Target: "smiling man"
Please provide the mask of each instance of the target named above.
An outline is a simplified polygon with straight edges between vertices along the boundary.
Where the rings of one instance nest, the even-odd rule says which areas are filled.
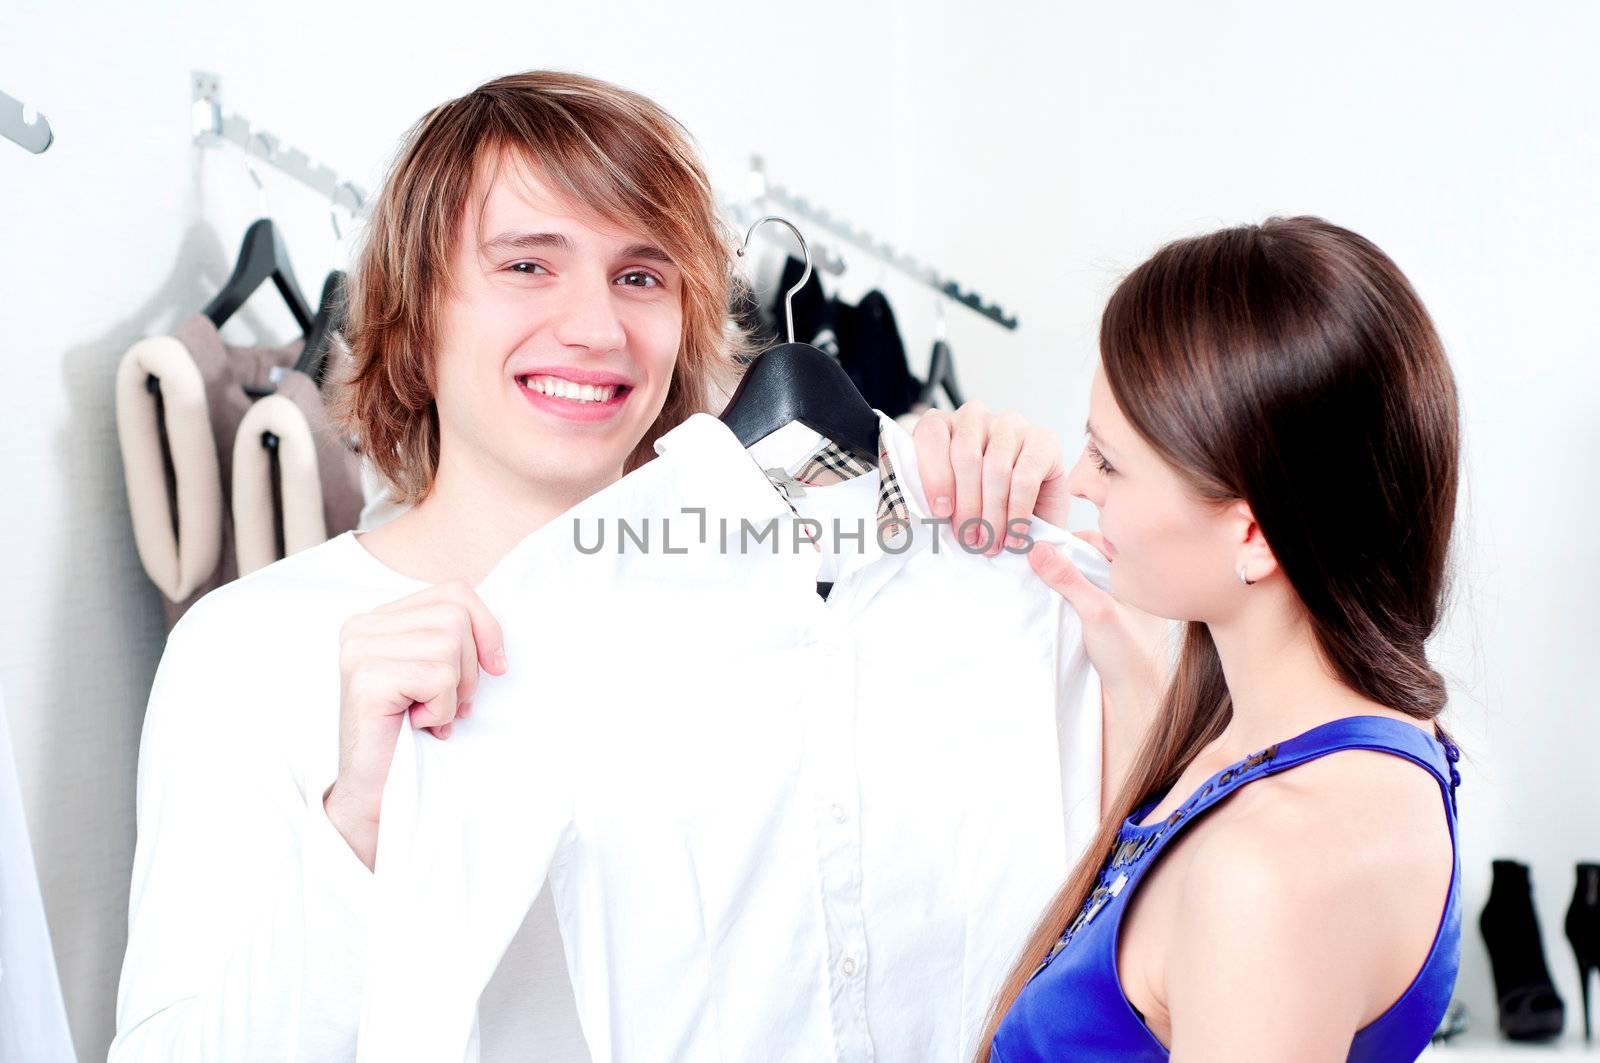
[[[339,411],[406,512],[375,531],[342,535],[222,587],[198,602],[172,631],[152,689],[142,741],[129,936],[110,1061],[343,1060],[354,1056],[383,788],[404,722],[448,740],[456,719],[470,716],[481,676],[563,668],[563,660],[506,658],[500,625],[473,590],[511,550],[562,514],[655,458],[657,440],[724,401],[744,342],[729,323],[733,247],[700,162],[680,126],[645,98],[584,77],[536,72],[504,77],[431,110],[410,133],[375,207],[351,284],[350,368],[339,385]],[[981,515],[995,528],[1038,511],[1058,524],[1066,514],[1059,446],[1048,432],[973,404],[954,415],[929,415],[915,436],[917,486],[932,513],[959,521]],[[585,1050],[548,894],[534,903],[477,1007],[482,1060],[584,1058]],[[423,924],[441,914],[424,903],[406,916]],[[406,924],[373,928],[404,940]]]

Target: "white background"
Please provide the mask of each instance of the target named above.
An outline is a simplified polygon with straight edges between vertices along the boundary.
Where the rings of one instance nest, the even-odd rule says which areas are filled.
[[[1493,1027],[1493,991],[1476,921],[1495,855],[1531,862],[1551,968],[1576,1020],[1576,970],[1560,929],[1577,859],[1600,859],[1600,716],[1593,693],[1596,630],[1584,594],[1600,580],[1593,479],[1600,435],[1590,414],[1600,394],[1596,93],[1600,8],[1591,3],[1491,4],[1018,4],[894,3],[434,4],[115,4],[6,0],[0,11],[0,89],[38,106],[54,124],[58,143],[38,158],[0,141],[0,317],[5,399],[0,401],[0,557],[4,557],[0,669],[39,868],[76,1042],[84,1060],[105,1055],[124,936],[137,731],[163,635],[157,597],[134,556],[111,409],[115,364],[137,337],[169,330],[216,291],[260,202],[237,149],[196,149],[188,127],[191,70],[219,73],[224,104],[372,190],[402,131],[429,107],[497,74],[539,66],[572,69],[617,81],[658,99],[696,134],[720,187],[739,190],[749,153],[763,153],[775,178],[941,268],[1022,317],[1011,335],[954,306],[946,313],[959,371],[968,393],[1054,427],[1070,449],[1080,440],[1099,311],[1118,277],[1167,239],[1279,213],[1317,213],[1371,237],[1401,264],[1436,317],[1455,367],[1465,413],[1466,463],[1455,604],[1432,652],[1453,683],[1452,725],[1468,752],[1462,797],[1465,924],[1460,988],[1482,1031]],[[267,170],[268,198],[310,299],[340,257],[324,201]],[[846,295],[880,284],[891,295],[918,372],[933,328],[932,296],[851,255]],[[290,322],[275,296],[262,296],[224,330],[233,340],[288,339]]]

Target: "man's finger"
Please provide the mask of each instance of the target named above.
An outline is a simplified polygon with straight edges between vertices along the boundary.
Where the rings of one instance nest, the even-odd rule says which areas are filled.
[[[484,669],[495,675],[503,674],[507,667],[504,651],[504,637],[500,626],[472,587],[463,581],[453,581],[444,586],[448,595],[467,610],[471,627],[471,635],[479,662]]]

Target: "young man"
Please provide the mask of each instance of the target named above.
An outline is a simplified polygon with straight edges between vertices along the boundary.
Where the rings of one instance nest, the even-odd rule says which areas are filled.
[[[647,99],[583,77],[532,72],[499,79],[429,112],[412,132],[377,203],[353,280],[350,340],[354,363],[341,397],[344,416],[408,512],[374,532],[344,535],[218,590],[196,605],[172,633],[153,687],[140,757],[137,848],[113,1060],[349,1059],[354,1053],[381,796],[405,716],[447,742],[457,718],[469,716],[481,675],[561,667],[560,660],[505,659],[502,630],[473,589],[518,542],[652,458],[655,443],[698,411],[718,410],[733,380],[737,341],[727,321],[732,260],[707,179],[682,129]],[[1049,432],[970,403],[955,415],[929,414],[915,432],[916,485],[933,515],[1005,529],[1035,512],[1059,525],[1067,514],[1059,446]],[[582,1058],[584,1051],[548,897],[539,898],[477,1008],[482,1059]]]

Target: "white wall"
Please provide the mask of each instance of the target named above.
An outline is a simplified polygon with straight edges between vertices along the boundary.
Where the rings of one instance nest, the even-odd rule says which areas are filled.
[[[134,761],[143,701],[161,646],[160,610],[132,548],[110,405],[115,363],[136,337],[168,329],[201,305],[224,277],[259,200],[236,150],[198,151],[187,127],[190,70],[220,73],[224,103],[373,189],[401,131],[428,107],[501,72],[546,65],[614,79],[658,98],[696,133],[722,186],[738,189],[748,153],[762,152],[775,176],[1019,312],[1023,328],[1007,335],[957,307],[947,313],[962,380],[971,394],[1053,426],[1071,447],[1083,418],[1098,313],[1115,279],[1166,239],[1275,213],[1318,213],[1373,237],[1411,276],[1440,324],[1456,368],[1466,413],[1467,471],[1457,604],[1434,652],[1455,683],[1454,726],[1468,749],[1462,805],[1467,929],[1460,988],[1484,1029],[1493,1025],[1492,987],[1475,925],[1492,856],[1509,853],[1532,863],[1553,971],[1574,1010],[1577,984],[1560,927],[1575,859],[1600,857],[1600,715],[1590,706],[1587,651],[1595,633],[1577,591],[1600,576],[1590,472],[1600,441],[1586,413],[1600,387],[1593,291],[1597,270],[1593,56],[1600,10],[1585,2],[1547,3],[1509,16],[1500,5],[1359,3],[1309,9],[1274,3],[1127,5],[894,3],[578,5],[374,5],[358,13],[330,3],[75,5],[9,0],[0,14],[0,88],[39,106],[59,141],[41,158],[0,142],[0,325],[6,338],[0,555],[5,557],[0,673],[79,1054],[98,1059],[110,1039],[131,856]],[[324,203],[269,171],[268,197],[309,295],[340,258]],[[894,300],[917,368],[932,330],[931,297],[859,264],[846,289],[881,283]],[[288,315],[266,296],[224,330],[238,340],[287,338]]]

